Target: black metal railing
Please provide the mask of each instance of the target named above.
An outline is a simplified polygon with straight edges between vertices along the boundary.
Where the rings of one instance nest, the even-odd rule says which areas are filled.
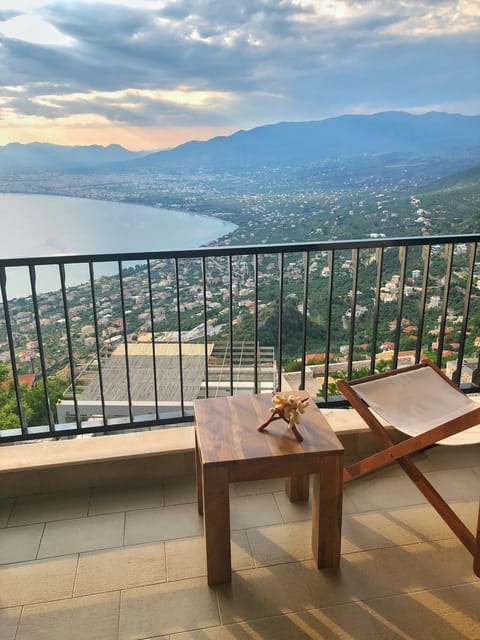
[[[185,423],[192,419],[192,402],[196,397],[308,388],[322,407],[341,404],[334,380],[416,361],[426,353],[449,371],[452,378],[468,392],[479,390],[480,282],[479,234],[469,235],[374,239],[281,245],[211,247],[175,252],[113,254],[0,260],[0,441],[65,436]]]

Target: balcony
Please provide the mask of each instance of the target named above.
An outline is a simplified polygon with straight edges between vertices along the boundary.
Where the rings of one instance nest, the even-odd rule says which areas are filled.
[[[102,487],[0,500],[0,626],[2,639],[31,640],[43,639],[122,640],[166,638],[170,640],[236,638],[351,638],[367,640],[374,638],[424,638],[426,633],[437,640],[478,639],[478,609],[480,582],[472,570],[472,558],[401,471],[389,469],[347,485],[345,493],[341,568],[317,571],[311,562],[309,505],[288,503],[281,480],[231,485],[233,577],[232,586],[207,587],[202,522],[196,511],[194,479],[191,475],[169,477],[147,486]],[[480,448],[434,447],[417,456],[417,461],[429,480],[445,494],[458,514],[474,530],[480,486]]]
[[[9,394],[12,410],[0,433],[0,457],[12,466],[0,476],[0,639],[35,640],[42,638],[212,640],[227,638],[419,638],[423,637],[477,639],[480,584],[472,569],[472,558],[401,471],[392,467],[345,486],[341,567],[317,571],[311,562],[309,505],[289,504],[281,480],[231,485],[233,585],[207,587],[202,522],[196,511],[191,431],[193,398],[226,394],[308,389],[338,432],[352,461],[372,446],[366,432],[335,392],[335,374],[353,377],[358,370],[375,371],[386,359],[391,367],[418,360],[426,348],[467,393],[479,390],[478,325],[480,310],[479,235],[393,239],[263,247],[206,248],[188,252],[0,260],[0,356],[8,374],[0,388]],[[480,447],[433,447],[416,456],[418,464],[473,532],[476,526],[480,485]],[[14,469],[15,456],[64,446],[74,458],[44,460],[44,467]],[[24,375],[34,377],[38,412],[33,416]],[[156,442],[149,459],[140,445],[136,460],[132,443],[138,438]],[[65,382],[57,405],[53,399],[54,380],[61,374]],[[183,445],[171,444],[181,432]]]

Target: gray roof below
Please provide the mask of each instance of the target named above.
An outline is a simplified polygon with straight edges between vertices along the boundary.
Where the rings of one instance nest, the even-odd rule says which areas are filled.
[[[153,360],[152,356],[128,355],[131,398],[132,402],[155,401]],[[112,355],[102,366],[102,376],[104,401],[128,401],[126,366],[125,356],[121,355]],[[158,356],[154,359],[156,364],[157,390],[159,401],[181,401],[179,356]],[[205,374],[204,361],[203,357],[183,355],[182,360],[183,392],[183,401],[190,401],[197,398]],[[81,400],[101,400],[99,374],[88,384],[79,396]]]

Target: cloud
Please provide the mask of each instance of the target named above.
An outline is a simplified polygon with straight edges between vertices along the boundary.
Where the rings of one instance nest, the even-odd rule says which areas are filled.
[[[44,43],[0,35],[0,77],[3,84],[2,95],[9,98],[0,114],[4,122],[15,114],[52,119],[99,116],[101,122],[121,122],[145,126],[218,125],[242,128],[282,119],[296,120],[323,117],[363,105],[397,108],[437,104],[473,104],[480,78],[477,69],[480,56],[480,5],[474,0],[367,0],[363,2],[315,0],[176,0],[91,0],[62,1],[32,0],[36,16],[62,37]],[[9,0],[4,0],[6,8],[0,12],[0,19],[11,19]]]

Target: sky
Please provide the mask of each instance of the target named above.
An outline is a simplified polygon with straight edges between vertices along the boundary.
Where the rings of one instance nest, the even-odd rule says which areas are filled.
[[[0,0],[0,144],[34,141],[74,145],[118,143],[131,150],[168,148],[192,139],[201,140],[279,121],[317,120],[347,113],[372,113],[388,110],[404,110],[419,114],[433,110],[480,115],[480,0],[52,0]]]

